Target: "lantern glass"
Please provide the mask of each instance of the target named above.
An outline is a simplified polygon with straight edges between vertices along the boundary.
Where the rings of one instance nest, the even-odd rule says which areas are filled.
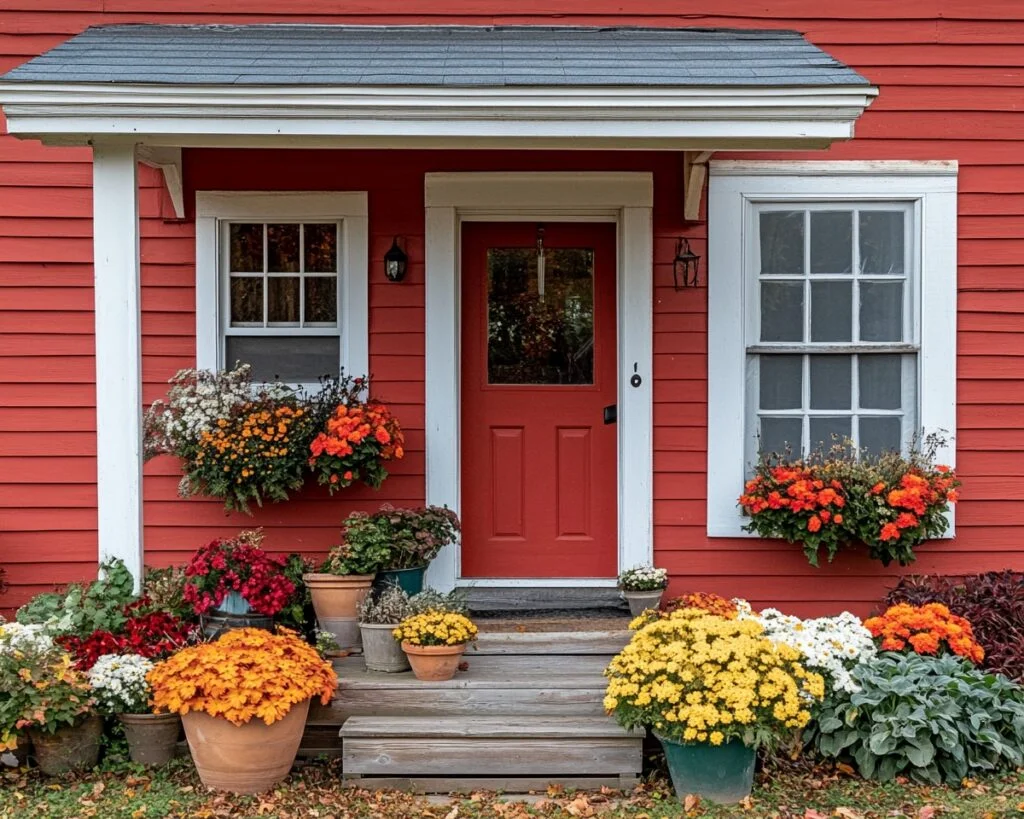
[[[385,275],[389,281],[398,282],[403,281],[406,271],[408,258],[404,251],[399,247],[396,236],[392,246],[384,256],[385,268]]]

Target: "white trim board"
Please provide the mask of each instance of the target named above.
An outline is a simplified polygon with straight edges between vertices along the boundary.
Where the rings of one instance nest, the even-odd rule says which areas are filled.
[[[918,358],[918,427],[927,433],[943,431],[950,443],[938,456],[945,463],[955,466],[955,445],[951,438],[956,432],[957,162],[861,161],[840,162],[730,161],[710,162],[708,221],[708,463],[717,465],[707,473],[707,533],[709,537],[756,537],[742,531],[743,519],[736,503],[745,478],[746,456],[746,329],[744,319],[754,288],[746,287],[753,207],[758,202],[796,202],[811,203],[872,201],[901,202],[912,207],[919,230],[919,290],[916,304],[920,350]]]
[[[721,147],[826,147],[833,141],[851,139],[855,122],[879,91],[873,86],[629,87],[522,87],[464,88],[297,86],[105,85],[96,83],[0,83],[0,103],[3,104],[9,133],[30,138],[70,140],[85,143],[93,136],[128,136],[146,142],[146,135],[176,135],[176,145],[202,145],[205,136],[449,139],[448,147],[459,147],[458,141],[490,138],[553,139],[569,147],[578,139],[636,140],[637,147],[654,138],[675,141],[677,150],[688,140],[718,140]],[[724,137],[738,144],[725,146]]]
[[[426,503],[449,506],[457,512],[461,509],[460,402],[459,398],[461,321],[459,276],[460,224],[464,221],[515,220],[605,221],[617,223],[618,398],[618,563],[620,569],[653,560],[652,334],[653,264],[653,176],[648,173],[443,173],[426,175]],[[458,546],[447,546],[428,569],[429,584],[440,589],[493,582],[460,577]],[[558,578],[557,585],[603,585],[610,581],[604,578]],[[642,381],[637,389],[628,384],[635,364]]]
[[[276,219],[311,221],[342,221],[342,228],[339,262],[338,307],[340,366],[346,374],[361,376],[369,374],[368,325],[368,198],[366,192],[325,192],[197,191],[196,196],[196,300],[197,368],[223,369],[221,337],[220,222],[227,220],[272,221]]]

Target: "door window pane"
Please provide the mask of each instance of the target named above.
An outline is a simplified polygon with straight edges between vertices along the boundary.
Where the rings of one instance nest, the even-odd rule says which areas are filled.
[[[759,364],[760,400],[760,409],[800,409],[802,405],[802,356],[779,355],[761,356]]]
[[[860,264],[861,272],[865,274],[884,274],[903,275],[905,254],[904,212],[898,211],[861,211],[859,215]]]
[[[860,355],[859,360],[859,383],[860,407],[864,409],[902,409],[902,366],[901,357],[897,355]]]
[[[767,211],[760,214],[759,223],[761,262],[761,275],[781,274],[802,275],[804,271],[804,211]]]
[[[778,282],[762,281],[760,289],[761,293],[761,340],[766,342],[803,341],[804,287],[803,282]]]
[[[903,282],[882,282],[862,281],[860,285],[860,331],[862,340],[876,342],[898,342],[903,340],[903,301],[904,287]]]
[[[811,340],[815,342],[848,342],[852,340],[852,281],[816,281],[811,283]]]
[[[493,248],[488,251],[488,379],[490,384],[592,384],[594,379],[594,252],[591,248],[546,249],[542,264],[535,248]]]
[[[759,451],[765,454],[773,454],[799,453],[801,449],[802,433],[802,419],[798,417],[794,418],[790,417],[786,418],[761,417],[760,422]]]
[[[810,451],[820,449],[825,451],[851,437],[852,427],[852,420],[850,416],[811,416],[810,421]]]
[[[810,366],[810,408],[817,410],[842,409],[847,410],[851,409],[851,378],[852,356],[838,355],[809,356]]]
[[[852,211],[815,211],[811,213],[810,273],[815,274],[846,274],[852,272]]]

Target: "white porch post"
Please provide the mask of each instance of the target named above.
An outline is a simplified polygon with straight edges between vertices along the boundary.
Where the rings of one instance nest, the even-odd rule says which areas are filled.
[[[93,145],[94,253],[98,527],[99,561],[121,558],[140,586],[143,566],[141,485],[142,481],[141,333],[138,192],[136,153],[134,144],[98,144]]]

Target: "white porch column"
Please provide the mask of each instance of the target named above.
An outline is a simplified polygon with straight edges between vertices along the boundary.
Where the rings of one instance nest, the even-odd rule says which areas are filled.
[[[140,269],[137,164],[134,144],[97,144],[93,145],[94,249],[98,528],[99,560],[122,558],[139,587],[143,567],[141,478],[142,474],[141,349]]]

